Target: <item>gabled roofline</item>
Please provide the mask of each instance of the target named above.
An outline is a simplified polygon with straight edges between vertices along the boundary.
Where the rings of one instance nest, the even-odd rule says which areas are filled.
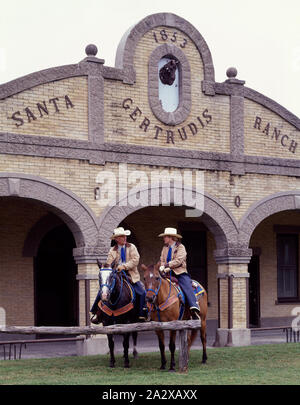
[[[96,58],[91,59],[87,58],[78,63],[54,67],[38,71],[13,80],[0,85],[0,100],[11,96],[39,85],[72,77],[85,76],[100,74],[103,78],[113,80],[119,80],[129,84],[134,84],[135,73],[133,66],[134,51],[139,39],[150,29],[162,25],[179,28],[189,36],[195,43],[203,59],[204,67],[204,71],[203,90],[205,94],[211,95],[218,94],[231,95],[236,94],[237,87],[240,87],[238,94],[243,97],[256,102],[267,108],[280,116],[300,131],[300,119],[277,102],[253,89],[243,86],[237,86],[230,80],[220,83],[215,82],[214,75],[214,68],[210,51],[204,39],[194,26],[182,18],[174,14],[168,13],[158,13],[146,17],[126,32],[120,42],[116,56],[116,67],[111,67],[103,66],[103,61]],[[94,65],[98,65],[99,69]]]

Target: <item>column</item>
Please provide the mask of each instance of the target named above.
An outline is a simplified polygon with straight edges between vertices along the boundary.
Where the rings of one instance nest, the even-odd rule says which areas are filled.
[[[106,255],[102,254],[102,249],[95,247],[86,247],[82,248],[75,248],[73,252],[78,268],[78,272],[76,277],[78,281],[79,295],[79,301],[78,305],[79,315],[79,326],[90,326],[90,309],[98,292],[99,286],[98,278],[99,276],[99,267],[97,262],[98,258],[102,262],[106,259]],[[77,342],[77,355],[89,355],[106,354],[108,351],[107,335],[90,335],[83,341]]]
[[[248,307],[249,303],[248,294],[248,278],[249,280],[248,266],[251,256],[242,257],[224,257],[220,258],[216,257],[218,264],[218,328],[216,334],[216,338],[214,346],[241,346],[251,344],[251,337],[250,330],[248,326],[249,311]]]
[[[89,311],[96,296],[99,287],[98,280],[99,269],[97,263],[78,263],[78,273],[76,277],[78,281],[79,285],[79,303],[78,307],[79,313],[79,326],[85,326],[90,325],[90,315]]]

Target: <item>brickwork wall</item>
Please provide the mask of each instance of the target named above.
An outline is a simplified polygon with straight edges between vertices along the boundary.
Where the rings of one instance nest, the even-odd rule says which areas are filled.
[[[19,93],[0,101],[0,132],[7,132],[19,134],[44,136],[51,137],[59,137],[71,139],[88,140],[88,104],[87,77],[76,77],[47,83]],[[37,106],[38,103],[48,110],[48,114]],[[15,114],[15,121],[11,116],[19,110],[19,114]],[[73,106],[65,98],[67,95]],[[23,124],[19,120],[23,119]]]
[[[97,176],[106,171],[110,171],[115,174],[117,181],[119,174],[119,165],[111,162],[103,166],[99,165],[90,165],[85,161],[81,161],[73,159],[64,159],[22,156],[6,155],[0,155],[0,172],[14,172],[38,175],[61,185],[74,193],[85,201],[91,208],[98,217],[106,206],[99,205],[94,197],[94,188],[101,185],[96,182]],[[294,190],[298,187],[299,179],[291,176],[282,176],[255,174],[235,175],[231,177],[229,172],[213,171],[204,171],[204,191],[208,194],[218,199],[233,215],[238,220],[243,216],[250,206],[261,199],[277,192],[283,191]],[[160,172],[164,170],[171,172],[173,168],[157,166],[135,165],[127,165],[128,176],[137,170],[143,170],[146,174],[146,178],[141,180],[141,184],[150,186],[152,171]],[[237,208],[234,202],[235,195],[239,195],[241,199],[241,205]],[[108,189],[110,188],[112,197],[115,190],[113,183]],[[136,184],[128,184],[128,192]],[[179,170],[179,171],[183,179],[183,170]],[[193,173],[193,179],[195,182],[195,170]]]
[[[265,107],[245,98],[245,154],[249,155],[275,157],[279,158],[298,159],[300,158],[300,131],[276,114]]]

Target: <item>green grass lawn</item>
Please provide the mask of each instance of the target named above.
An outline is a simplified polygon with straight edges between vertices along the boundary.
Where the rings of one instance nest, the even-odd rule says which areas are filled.
[[[289,343],[257,346],[208,349],[208,361],[206,365],[201,364],[201,351],[192,349],[188,374],[172,373],[159,370],[160,362],[160,357],[159,353],[140,354],[138,360],[131,359],[131,369],[124,369],[122,355],[117,355],[116,369],[109,369],[108,364],[108,356],[104,355],[100,356],[71,357],[44,359],[29,359],[10,361],[0,361],[0,384],[85,384],[122,384],[126,385],[133,384],[158,384],[162,385],[179,384],[300,384],[300,343]],[[169,351],[167,353],[169,362]]]

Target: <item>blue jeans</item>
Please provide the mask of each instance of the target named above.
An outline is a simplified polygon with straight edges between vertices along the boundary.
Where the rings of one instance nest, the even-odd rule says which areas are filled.
[[[173,275],[178,279],[179,285],[183,291],[184,294],[187,300],[189,307],[196,307],[198,308],[199,306],[196,299],[192,285],[191,276],[187,273],[182,273],[178,275],[176,275],[173,270]]]
[[[136,303],[138,306],[139,311],[139,315],[142,316],[143,314],[143,309],[145,305],[145,296],[146,294],[142,284],[139,280],[137,283],[132,284],[136,295]],[[94,314],[97,312],[98,308],[98,304],[101,298],[101,294],[99,290],[90,312]]]
[[[135,282],[137,283],[132,284],[133,287],[136,295],[136,305],[138,305],[139,312],[139,316],[143,316],[143,310],[145,306],[145,299],[146,293],[141,282],[139,281]]]

